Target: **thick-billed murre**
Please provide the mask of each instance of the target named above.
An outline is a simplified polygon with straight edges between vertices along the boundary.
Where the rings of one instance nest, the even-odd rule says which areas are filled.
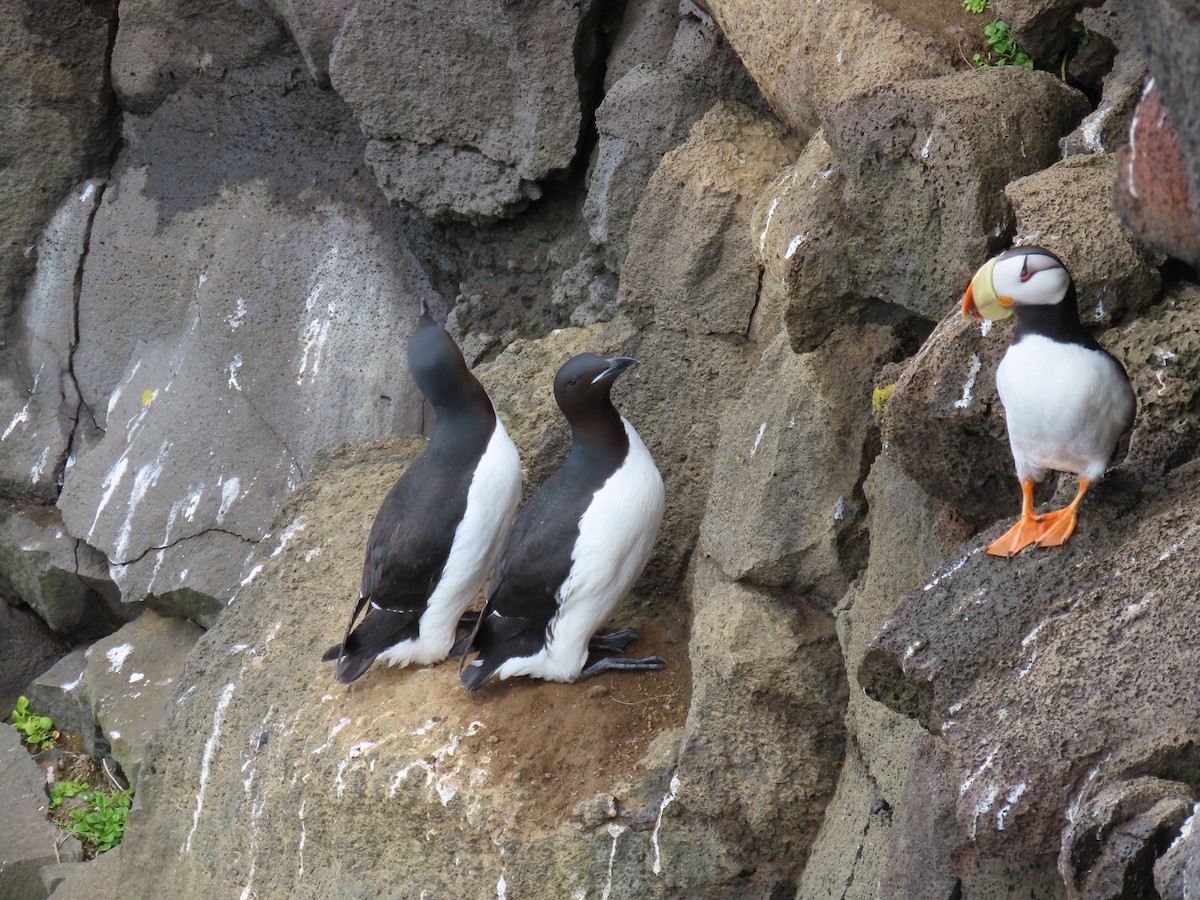
[[[521,495],[520,457],[482,385],[469,370],[458,347],[442,327],[434,322],[422,305],[420,320],[408,344],[408,366],[415,382],[435,411],[436,423],[428,444],[385,496],[369,534],[360,590],[343,642],[327,651],[323,660],[337,660],[335,678],[346,685],[361,676],[377,657],[391,665],[426,664],[444,660],[453,648],[461,615],[479,591],[512,524]],[[356,628],[355,623],[364,608],[368,611]]]
[[[984,265],[975,275],[963,298],[962,314],[997,319],[1016,313],[1018,326],[996,372],[996,384],[1006,415],[1009,440],[1022,493],[1022,509],[1017,524],[986,549],[990,555],[1010,557],[1028,546],[1061,546],[1075,531],[1078,507],[1090,486],[1103,476],[1122,436],[1132,425],[1136,410],[1136,399],[1124,367],[1083,328],[1078,314],[1075,284],[1058,256],[1039,246],[1022,246],[1003,252]],[[1079,485],[1074,499],[1063,509],[1040,514],[1034,512],[1033,489],[1052,469],[1077,475]]]
[[[604,671],[619,669],[657,669],[665,665],[661,657],[631,658],[605,657],[585,668],[589,651],[619,652],[638,635],[631,630],[595,635],[645,567],[661,522],[664,499],[663,481],[646,446],[632,426],[617,412],[609,396],[614,380],[636,362],[628,357],[603,358],[589,353],[571,358],[555,375],[554,395],[572,430],[572,446],[562,467],[545,482],[522,509],[497,564],[484,609],[467,646],[461,671],[462,682],[470,691],[480,688],[494,675],[502,679],[522,675],[560,682],[580,681]]]

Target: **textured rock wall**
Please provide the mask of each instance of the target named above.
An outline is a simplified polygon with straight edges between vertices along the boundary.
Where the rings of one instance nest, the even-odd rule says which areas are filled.
[[[1194,883],[1200,786],[1195,607],[1200,292],[1192,269],[1195,152],[1189,4],[1109,2],[996,0],[1040,70],[970,67],[987,21],[950,0],[794,4],[675,0],[406,3],[288,0],[42,5],[17,0],[0,46],[7,116],[0,120],[0,288],[7,297],[0,360],[0,583],[5,693],[26,692],[137,781],[125,844],[92,863],[58,866],[41,829],[0,862],[0,890],[60,898],[261,896],[672,897],[1183,897]],[[668,668],[575,686],[512,682],[466,696],[451,666],[372,672],[344,689],[318,659],[343,628],[377,501],[417,451],[428,422],[405,366],[404,346],[421,301],[448,323],[521,449],[527,495],[557,467],[569,439],[549,390],[557,366],[584,349],[639,357],[616,398],[661,465],[669,503],[648,571],[616,614]],[[1014,240],[1048,245],[1074,272],[1083,320],[1130,371],[1140,406],[1124,463],[1090,495],[1070,545],[999,562],[980,552],[1016,512],[1018,496],[993,377],[1011,325],[961,321],[957,305],[972,270]],[[10,815],[37,821],[17,747],[0,762]],[[1150,67],[1178,132],[1134,106]]]

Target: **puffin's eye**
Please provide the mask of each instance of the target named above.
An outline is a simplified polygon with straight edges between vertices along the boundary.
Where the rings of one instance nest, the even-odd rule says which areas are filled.
[[[1033,273],[1028,266],[1028,256],[1023,261],[1022,268],[1019,277],[1022,283],[1027,282],[1032,277]]]
[[[577,381],[577,378],[573,378],[568,381],[568,386],[572,386],[576,385]]]

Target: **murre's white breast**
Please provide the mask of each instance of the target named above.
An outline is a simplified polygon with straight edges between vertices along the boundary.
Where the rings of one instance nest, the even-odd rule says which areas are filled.
[[[558,611],[549,626],[546,646],[535,655],[507,660],[496,671],[501,680],[515,675],[529,675],[551,681],[574,681],[586,663],[589,641],[637,579],[648,560],[662,520],[664,501],[663,481],[651,455],[633,426],[621,418],[630,445],[624,462],[598,490],[580,519],[570,572],[557,593]]]

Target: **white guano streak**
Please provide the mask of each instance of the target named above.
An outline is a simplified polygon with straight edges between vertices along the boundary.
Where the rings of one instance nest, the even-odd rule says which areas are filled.
[[[662,799],[655,827],[652,833],[651,841],[654,851],[654,860],[652,866],[652,870],[655,875],[661,875],[662,868],[661,863],[661,854],[659,842],[659,834],[665,810],[675,800],[681,784],[678,774],[674,774],[669,784],[669,791]]]
[[[202,758],[200,775],[192,826],[180,851],[180,855],[190,852],[193,838],[199,823],[212,762],[219,740],[224,712],[231,700],[235,690],[235,683],[228,683],[223,690],[216,707],[212,732],[206,742]]]

